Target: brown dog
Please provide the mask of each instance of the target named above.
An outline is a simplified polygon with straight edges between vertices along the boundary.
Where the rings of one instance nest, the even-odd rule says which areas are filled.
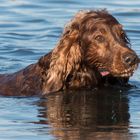
[[[66,26],[58,44],[55,49],[48,54],[40,58],[40,59],[37,63],[33,64],[22,70],[13,74],[4,75],[0,75],[0,95],[25,95],[46,94],[66,89],[72,88],[89,88],[87,89],[93,88],[99,85],[104,85],[106,81],[111,84],[126,84],[129,78],[137,67],[138,65],[138,57],[134,51],[129,47],[130,43],[123,29],[121,24],[111,15],[105,10],[98,11],[82,11],[78,12],[72,20]]]

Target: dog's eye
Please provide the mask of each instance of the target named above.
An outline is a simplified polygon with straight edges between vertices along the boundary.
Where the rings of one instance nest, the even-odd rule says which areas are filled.
[[[106,40],[105,39],[102,35],[99,35],[95,37],[95,41],[96,40],[101,43],[102,43]]]

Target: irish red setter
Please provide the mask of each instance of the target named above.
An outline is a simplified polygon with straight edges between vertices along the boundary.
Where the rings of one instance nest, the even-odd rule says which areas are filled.
[[[120,23],[110,14],[104,10],[97,11],[81,11],[77,13],[71,21],[67,24],[59,41],[56,47],[48,54],[40,58],[40,59],[37,63],[33,64],[22,70],[12,74],[8,74],[0,75],[0,95],[34,95],[39,94],[44,95],[46,94],[68,89],[91,89],[102,85],[109,84],[118,84],[123,85],[127,84],[129,78],[137,67],[139,59],[135,52],[130,48],[130,43],[128,38]]]

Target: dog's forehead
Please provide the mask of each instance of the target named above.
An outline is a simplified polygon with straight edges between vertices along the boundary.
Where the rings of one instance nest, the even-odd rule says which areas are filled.
[[[113,28],[117,30],[122,30],[123,28],[123,26],[119,23],[112,23],[114,24],[107,22],[100,22],[98,23],[97,24],[98,28],[101,29]]]

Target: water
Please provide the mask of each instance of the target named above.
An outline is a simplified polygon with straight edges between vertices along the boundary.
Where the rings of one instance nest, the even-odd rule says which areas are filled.
[[[139,140],[140,138],[140,80],[140,70],[139,68],[130,80],[130,83],[137,86],[129,90],[121,90],[107,89],[96,91],[82,91],[76,92],[72,91],[69,93],[59,93],[51,95],[46,99],[41,99],[38,97],[23,98],[17,97],[0,97],[0,140],[25,140],[29,139],[34,140],[86,140],[97,139],[106,140],[110,139],[131,140]],[[140,41],[140,1],[120,0],[85,0],[76,1],[72,0],[1,0],[0,7],[0,73],[7,73],[14,72],[25,67],[30,64],[35,62],[43,55],[53,49],[59,38],[64,26],[77,11],[81,9],[106,8],[122,23],[131,41],[133,49],[140,55],[140,47],[139,49]]]

